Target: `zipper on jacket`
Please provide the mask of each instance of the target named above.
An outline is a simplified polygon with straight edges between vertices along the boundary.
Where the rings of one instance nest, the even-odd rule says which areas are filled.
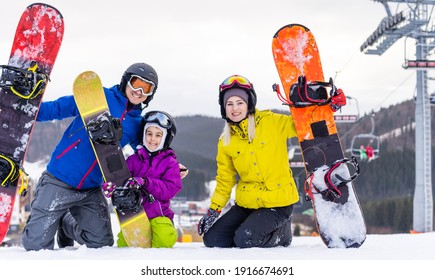
[[[131,111],[134,110],[134,107],[130,108],[132,109],[128,109],[128,102],[129,104],[128,98],[126,104],[125,109],[120,118],[121,123],[125,118],[126,114]]]
[[[78,146],[78,144],[82,141],[79,139],[73,143],[65,149],[58,155],[57,154],[56,159],[59,159],[69,151],[74,148]]]
[[[91,166],[85,174],[81,180],[77,187],[77,189],[81,189],[82,186],[85,180],[91,172],[97,163],[98,163],[96,159],[92,164]]]

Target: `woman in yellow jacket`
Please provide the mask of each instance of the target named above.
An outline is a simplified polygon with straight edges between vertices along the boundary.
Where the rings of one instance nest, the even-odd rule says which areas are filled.
[[[288,161],[287,146],[287,139],[295,137],[296,133],[292,117],[267,111],[260,111],[255,108],[256,102],[256,94],[252,84],[243,76],[235,75],[227,78],[220,86],[219,102],[222,116],[226,121],[223,132],[218,142],[216,187],[211,198],[211,204],[207,214],[202,217],[198,225],[198,233],[203,236],[204,244],[208,247],[238,247],[242,248],[286,246],[290,245],[292,239],[291,226],[291,217],[293,206],[299,199],[297,190]],[[235,205],[219,218],[221,211],[229,201],[234,185],[236,189]]]

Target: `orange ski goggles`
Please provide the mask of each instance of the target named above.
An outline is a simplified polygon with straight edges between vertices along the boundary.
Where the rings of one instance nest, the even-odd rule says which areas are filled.
[[[132,75],[129,81],[128,80],[128,85],[131,89],[136,91],[140,91],[143,96],[150,96],[154,93],[155,85],[152,81],[148,80],[136,75]]]

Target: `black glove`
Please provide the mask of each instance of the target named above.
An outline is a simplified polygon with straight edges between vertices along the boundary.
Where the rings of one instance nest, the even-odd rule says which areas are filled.
[[[207,232],[211,227],[215,221],[219,216],[221,212],[222,211],[218,211],[211,209],[209,209],[205,215],[201,218],[198,224],[198,234],[201,235]]]

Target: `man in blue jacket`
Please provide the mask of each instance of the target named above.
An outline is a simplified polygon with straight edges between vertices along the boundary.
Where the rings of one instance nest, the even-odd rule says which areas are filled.
[[[53,152],[46,169],[39,179],[31,206],[31,212],[23,232],[22,245],[27,250],[54,249],[54,237],[57,231],[57,239],[59,247],[73,246],[74,240],[91,248],[113,245],[113,236],[107,202],[101,191],[102,175],[74,99],[72,95],[60,98],[56,100],[42,103],[39,110],[37,121],[48,121],[74,117],[72,122],[64,133],[62,138]],[[143,63],[136,63],[127,68],[119,85],[104,89],[109,108],[112,116],[121,120],[122,130],[121,147],[129,144],[134,148],[138,145],[141,123],[141,112],[153,98],[158,85],[158,77],[156,72],[150,65]]]

